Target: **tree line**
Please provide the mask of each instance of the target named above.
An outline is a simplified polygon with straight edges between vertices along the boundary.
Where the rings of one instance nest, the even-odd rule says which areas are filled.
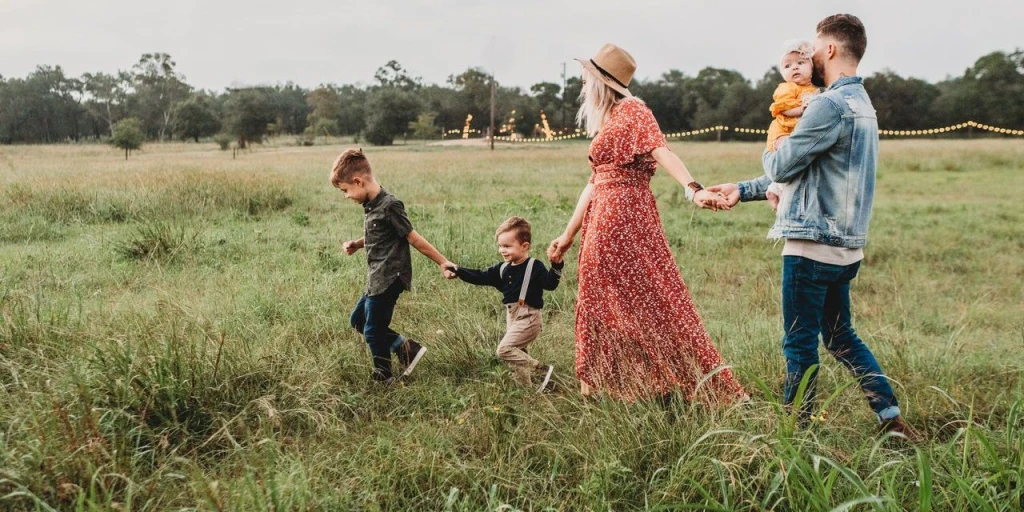
[[[218,92],[194,88],[178,70],[175,60],[167,53],[146,53],[128,70],[68,76],[60,66],[41,65],[24,78],[0,78],[0,144],[45,143],[107,140],[119,131],[133,131],[132,137],[153,141],[213,139],[225,147],[234,140],[240,148],[279,135],[290,135],[309,145],[319,136],[347,135],[378,145],[392,144],[397,138],[439,139],[444,131],[462,130],[470,114],[472,129],[484,131],[489,123],[492,76],[478,67],[449,76],[445,84],[427,84],[392,60],[378,69],[371,84],[323,84],[310,90],[291,83],[260,87],[229,88]],[[1024,128],[1024,50],[994,52],[980,58],[961,75],[934,84],[887,70],[865,77],[865,85],[873,101],[881,128],[897,130],[924,129],[972,120],[1003,127]],[[734,70],[706,67],[693,76],[673,69],[654,79],[634,81],[630,89],[648,103],[664,131],[683,131],[717,125],[765,128],[772,121],[768,109],[774,89],[783,79],[775,66],[753,81]],[[504,134],[536,135],[546,121],[551,131],[572,130],[581,83],[578,77],[568,77],[563,83],[541,82],[526,89],[495,83],[496,121]]]

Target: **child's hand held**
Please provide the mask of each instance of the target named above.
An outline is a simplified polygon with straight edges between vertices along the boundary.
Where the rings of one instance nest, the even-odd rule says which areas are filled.
[[[547,255],[550,261],[561,261],[564,255],[572,245],[573,239],[565,234],[553,240],[547,250]]]
[[[440,265],[441,271],[443,276],[447,279],[451,280],[457,278],[457,274],[458,266],[451,262],[445,262]]]

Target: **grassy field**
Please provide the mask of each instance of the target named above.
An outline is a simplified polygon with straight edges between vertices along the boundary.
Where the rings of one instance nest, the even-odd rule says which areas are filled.
[[[431,348],[411,383],[385,392],[369,384],[369,358],[361,338],[348,327],[348,314],[365,284],[365,258],[343,256],[339,242],[361,236],[363,211],[329,186],[326,175],[340,147],[260,148],[234,158],[210,145],[151,145],[125,162],[117,151],[101,146],[0,147],[0,509],[109,510],[223,509],[230,510],[756,510],[1021,510],[1024,493],[1024,141],[883,141],[876,206],[866,261],[853,291],[858,329],[894,380],[905,415],[930,441],[911,447],[877,438],[875,421],[858,389],[839,365],[825,356],[820,391],[827,400],[828,419],[798,431],[778,405],[782,378],[779,247],[764,239],[773,215],[765,203],[746,204],[724,214],[695,211],[664,173],[653,181],[668,240],[715,342],[754,397],[752,405],[728,409],[581,400],[573,373],[574,248],[561,287],[548,298],[544,332],[531,353],[556,365],[567,385],[558,393],[540,396],[516,388],[493,352],[505,323],[497,292],[443,279],[431,262],[414,254],[415,290],[400,299],[395,326]],[[492,231],[507,215],[523,215],[534,223],[535,255],[564,227],[588,174],[585,143],[498,148],[366,148],[384,186],[405,201],[417,229],[455,263],[478,267],[497,261]],[[760,143],[674,143],[673,147],[705,185],[759,175]]]

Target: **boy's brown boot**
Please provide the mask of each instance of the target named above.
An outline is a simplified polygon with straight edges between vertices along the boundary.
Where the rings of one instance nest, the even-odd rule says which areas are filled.
[[[908,442],[915,443],[919,443],[923,441],[922,436],[906,423],[903,420],[901,416],[896,417],[882,422],[880,429],[881,434],[894,433],[903,436]]]

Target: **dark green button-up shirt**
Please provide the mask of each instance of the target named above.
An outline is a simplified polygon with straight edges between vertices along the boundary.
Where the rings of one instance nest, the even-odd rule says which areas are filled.
[[[375,198],[363,204],[365,216],[364,227],[364,247],[366,251],[368,264],[368,277],[366,293],[369,296],[379,295],[388,289],[399,278],[406,290],[411,289],[412,277],[411,255],[407,236],[414,230],[402,202],[382,188]]]

